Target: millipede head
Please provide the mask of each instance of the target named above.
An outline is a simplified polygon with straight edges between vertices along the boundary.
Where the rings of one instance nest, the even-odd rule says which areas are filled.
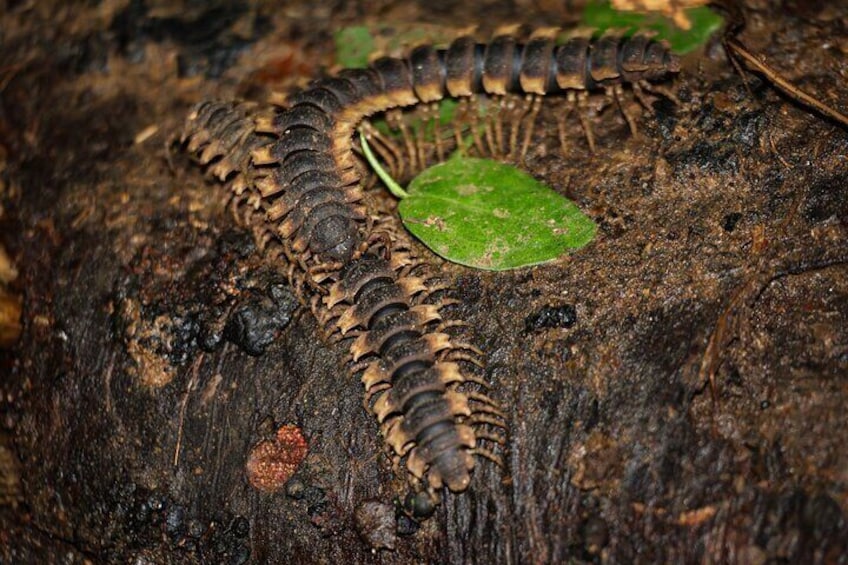
[[[657,80],[664,79],[669,75],[679,72],[681,67],[679,57],[671,52],[669,44],[665,41],[646,40],[644,35],[637,35],[626,40],[620,48],[623,52],[621,66],[623,71],[627,71],[633,62],[642,67],[639,78],[649,80]],[[633,49],[634,44],[638,47]]]
[[[434,513],[439,503],[439,499],[436,494],[425,491],[409,492],[406,497],[403,504],[403,510],[415,519],[422,520],[431,517]]]

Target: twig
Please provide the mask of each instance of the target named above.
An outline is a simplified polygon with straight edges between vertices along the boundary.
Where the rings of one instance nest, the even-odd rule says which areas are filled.
[[[836,122],[848,129],[848,117],[792,84],[777,71],[761,60],[748,50],[738,39],[731,37],[725,37],[724,42],[725,47],[740,57],[749,65],[762,74],[781,91],[794,100],[820,114]]]

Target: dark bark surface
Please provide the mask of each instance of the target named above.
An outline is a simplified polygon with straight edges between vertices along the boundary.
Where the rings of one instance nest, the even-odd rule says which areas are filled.
[[[546,106],[525,168],[580,204],[601,226],[591,246],[549,265],[495,275],[444,264],[458,292],[457,315],[471,324],[473,340],[487,355],[487,377],[511,424],[502,469],[482,461],[467,493],[447,496],[434,517],[418,525],[394,515],[393,500],[404,492],[405,473],[394,473],[373,417],[362,408],[363,386],[345,373],[345,344],[327,344],[308,309],[298,306],[285,281],[226,214],[224,190],[204,177],[172,143],[192,103],[209,98],[264,98],[320,75],[332,65],[332,31],[357,23],[425,22],[441,29],[484,21],[482,34],[502,22],[569,23],[579,11],[560,12],[544,1],[452,6],[442,2],[276,6],[266,2],[133,2],[1,2],[0,101],[2,243],[21,273],[10,289],[23,296],[23,332],[15,349],[0,353],[3,429],[0,439],[0,560],[7,562],[237,563],[268,562],[844,562],[848,557],[848,380],[848,132],[801,109],[752,75],[736,74],[717,43],[688,59],[674,87],[685,105],[660,100],[635,139],[614,107],[593,118],[599,148],[590,155],[576,116],[569,123],[572,146],[560,153],[552,107]],[[835,4],[756,1],[750,7],[745,42],[798,84],[837,107],[847,96],[848,10]],[[288,485],[275,492],[258,491],[246,479],[249,454],[286,424],[298,427],[309,452]]]

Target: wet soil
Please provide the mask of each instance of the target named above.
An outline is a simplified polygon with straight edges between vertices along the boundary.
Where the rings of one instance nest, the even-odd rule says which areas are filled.
[[[397,1],[316,3],[107,1],[43,2],[0,1],[0,241],[20,274],[7,291],[23,298],[22,334],[15,347],[0,352],[0,561],[12,563],[551,562],[844,562],[848,557],[848,245],[848,132],[802,109],[754,75],[737,74],[716,41],[689,58],[673,87],[683,105],[659,98],[634,138],[614,107],[591,119],[599,146],[590,154],[577,117],[567,124],[572,144],[560,152],[553,104],[545,107],[525,169],[576,201],[601,226],[596,241],[575,254],[540,267],[495,275],[441,263],[457,290],[457,316],[470,322],[474,341],[487,355],[486,375],[511,424],[502,468],[481,461],[468,492],[448,496],[432,518],[418,524],[394,510],[405,476],[393,470],[374,420],[362,407],[362,385],[345,375],[345,345],[326,342],[312,315],[226,212],[224,191],[183,156],[173,142],[192,103],[209,98],[269,98],[332,69],[334,31],[346,25],[380,24],[388,35],[412,26],[450,31],[480,23],[482,38],[500,22],[573,23],[580,6],[540,1],[464,3]],[[750,1],[744,42],[799,85],[845,111],[848,66],[848,8],[832,3]],[[309,452],[299,462],[301,436]]]

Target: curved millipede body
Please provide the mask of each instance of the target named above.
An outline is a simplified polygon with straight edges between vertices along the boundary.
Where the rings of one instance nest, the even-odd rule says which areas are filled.
[[[317,317],[343,335],[359,335],[350,346],[355,371],[365,384],[369,406],[378,418],[385,438],[399,458],[404,457],[412,475],[426,484],[431,493],[444,485],[457,492],[466,489],[474,463],[473,452],[479,451],[474,426],[482,424],[503,427],[502,416],[492,401],[482,394],[467,395],[457,390],[459,384],[480,379],[464,376],[458,361],[472,359],[476,351],[436,329],[443,321],[439,309],[449,301],[432,304],[425,302],[431,294],[445,289],[424,277],[423,266],[410,256],[407,245],[394,245],[391,262],[370,250],[347,262],[341,270],[331,273],[322,293],[312,303]],[[268,113],[254,104],[207,102],[197,105],[188,118],[181,138],[190,152],[219,180],[229,179],[236,218],[251,227],[259,245],[269,254],[269,235],[279,233],[262,191],[269,170],[254,163],[249,153],[272,143],[274,139],[254,131],[253,122]],[[317,165],[329,165],[327,154],[306,150],[299,159],[286,160],[281,167],[298,182],[308,177],[320,180],[325,173]],[[297,264],[289,254],[276,252],[271,258],[292,266]]]
[[[250,168],[253,151],[268,143],[268,138],[263,139],[255,135],[254,116],[258,107],[255,103],[243,102],[239,103],[233,102],[206,101],[195,105],[186,121],[180,139],[181,143],[185,143],[188,152],[195,155],[200,165],[209,166],[208,172],[222,182],[235,172],[242,173]],[[243,189],[248,181],[240,181],[238,186]]]
[[[447,96],[464,98],[479,93],[499,95],[510,93],[541,95],[619,88],[622,83],[639,83],[660,79],[679,70],[679,62],[664,43],[654,41],[642,34],[629,37],[606,35],[599,38],[574,38],[558,45],[550,34],[533,37],[521,44],[511,35],[503,35],[484,45],[469,37],[460,37],[443,50],[424,45],[413,50],[407,58],[379,58],[366,69],[348,69],[331,78],[318,80],[305,90],[290,97],[287,110],[255,122],[258,131],[275,135],[274,142],[253,152],[254,164],[278,166],[265,178],[257,182],[270,221],[278,223],[278,235],[289,241],[294,252],[317,257],[320,261],[344,264],[360,252],[368,233],[361,201],[363,196],[352,152],[353,129],[367,116],[396,107],[437,101]]]
[[[273,137],[256,131],[255,122],[259,119],[266,119],[279,113],[276,108],[248,102],[205,101],[196,105],[189,114],[180,137],[181,142],[196,161],[207,168],[207,172],[221,182],[226,182],[230,190],[231,209],[238,223],[250,229],[258,246],[268,260],[276,262],[280,270],[287,270],[289,279],[297,291],[301,291],[304,275],[297,260],[286,241],[280,238],[278,224],[272,221],[267,201],[259,188],[273,169],[257,165],[253,157],[254,152],[267,146],[274,141]]]

